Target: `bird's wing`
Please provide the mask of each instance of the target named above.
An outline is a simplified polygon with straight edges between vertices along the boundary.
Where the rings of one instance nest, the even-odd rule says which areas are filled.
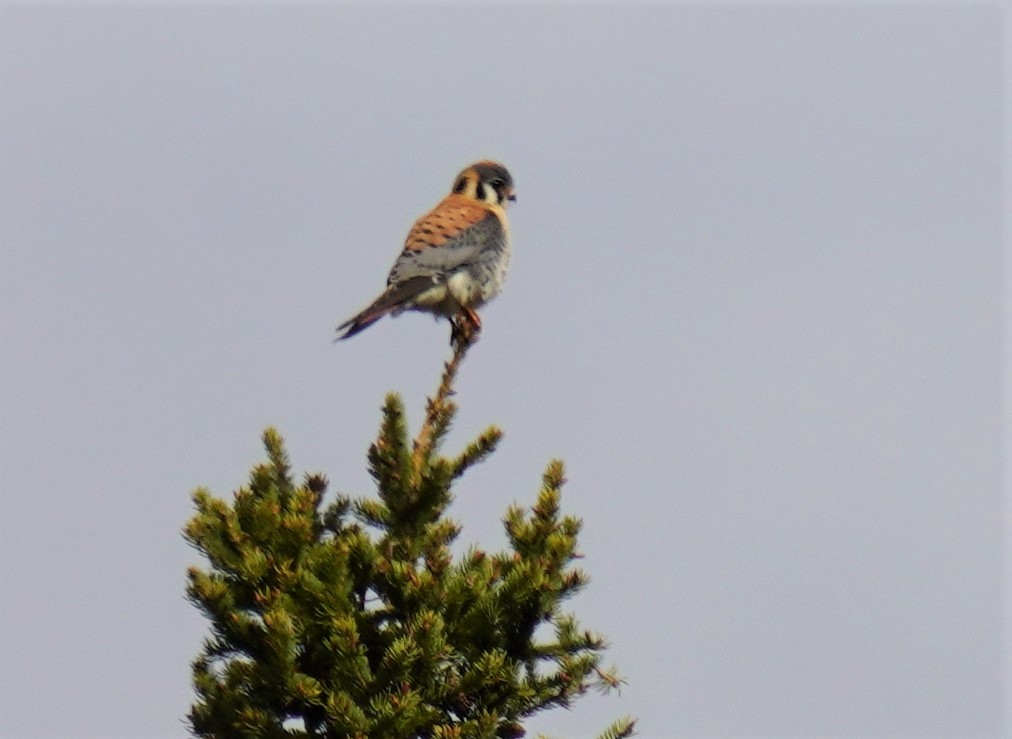
[[[405,251],[422,251],[432,247],[439,247],[458,238],[461,234],[482,221],[492,213],[485,203],[457,194],[451,194],[445,198],[428,213],[417,220],[406,238]]]
[[[418,220],[408,235],[405,247],[395,263],[388,278],[388,285],[394,285],[417,276],[428,276],[439,280],[457,269],[479,263],[488,248],[500,248],[506,237],[506,231],[496,213],[474,201],[454,202],[448,198],[429,214]]]

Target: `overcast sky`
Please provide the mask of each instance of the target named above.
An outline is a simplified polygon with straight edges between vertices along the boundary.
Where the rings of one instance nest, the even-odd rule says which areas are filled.
[[[183,596],[185,567],[200,560],[179,536],[198,484],[228,496],[262,457],[259,436],[269,423],[281,429],[298,471],[323,471],[341,492],[371,493],[364,460],[385,391],[401,391],[416,425],[448,352],[446,326],[415,314],[384,321],[349,342],[332,345],[333,328],[377,294],[413,220],[445,194],[460,167],[486,156],[505,162],[516,182],[513,267],[501,297],[484,311],[485,333],[462,370],[451,452],[491,422],[507,431],[500,452],[462,479],[452,513],[465,525],[461,543],[503,546],[500,518],[510,502],[533,503],[545,462],[561,455],[570,469],[563,507],[586,520],[581,545],[593,583],[571,606],[585,626],[606,633],[627,687],[531,722],[530,730],[586,738],[620,714],[638,715],[643,737],[1005,737],[1003,543],[1012,506],[1003,507],[1002,448],[1003,226],[1003,112],[1009,111],[1009,76],[1003,77],[1002,3],[902,3],[701,3],[664,7],[500,8],[187,5],[142,8],[5,5],[0,10],[0,421],[1,425],[0,735],[7,737],[176,737],[192,698],[188,669],[208,626]]]

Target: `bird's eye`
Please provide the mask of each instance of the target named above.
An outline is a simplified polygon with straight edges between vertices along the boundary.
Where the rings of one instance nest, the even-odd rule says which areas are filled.
[[[493,187],[497,189],[502,187],[505,185],[505,181],[501,178],[494,178],[491,183]]]

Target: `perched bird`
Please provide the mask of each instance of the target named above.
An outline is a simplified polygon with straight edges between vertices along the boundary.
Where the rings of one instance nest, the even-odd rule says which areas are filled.
[[[452,327],[451,341],[472,341],[482,326],[476,310],[499,293],[508,268],[511,250],[509,228],[505,207],[507,202],[516,200],[512,176],[503,165],[492,161],[481,161],[466,168],[456,177],[450,194],[414,224],[408,235],[403,249],[390,271],[385,291],[362,311],[338,327],[339,339],[346,339],[360,332],[387,314],[395,315],[410,310],[427,312],[449,319]]]

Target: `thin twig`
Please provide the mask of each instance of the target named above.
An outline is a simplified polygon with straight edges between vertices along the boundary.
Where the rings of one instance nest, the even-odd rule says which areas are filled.
[[[460,365],[473,341],[459,340],[453,342],[453,354],[450,360],[445,363],[440,385],[435,395],[427,400],[425,419],[413,444],[413,465],[415,470],[420,473],[422,461],[431,453],[436,420],[445,413],[449,402],[448,398],[453,393],[452,386]]]

